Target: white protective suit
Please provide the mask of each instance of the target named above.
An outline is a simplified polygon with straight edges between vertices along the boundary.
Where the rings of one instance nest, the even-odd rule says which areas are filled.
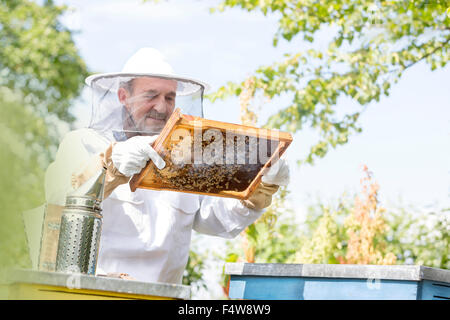
[[[249,209],[236,199],[204,196],[177,192],[137,189],[135,193],[131,192],[128,184],[121,184],[103,202],[103,223],[97,269],[97,273],[103,274],[117,272],[127,273],[137,280],[152,282],[181,283],[184,270],[188,260],[192,229],[205,234],[227,238],[233,238],[259,217],[263,211]],[[46,199],[48,203],[64,206],[67,192],[72,191],[71,180],[72,173],[82,169],[85,164],[95,155],[105,150],[111,142],[92,129],[86,128],[73,131],[67,134],[61,143],[54,162],[48,168],[46,174]]]

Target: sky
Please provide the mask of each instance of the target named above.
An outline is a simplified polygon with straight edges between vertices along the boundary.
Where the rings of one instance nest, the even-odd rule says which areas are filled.
[[[361,117],[362,133],[352,136],[347,144],[332,150],[322,159],[318,159],[314,166],[297,166],[295,161],[303,157],[311,144],[313,133],[307,130],[293,134],[294,140],[287,152],[291,170],[290,201],[298,216],[305,215],[306,205],[317,199],[337,199],[344,191],[357,193],[362,176],[361,165],[366,164],[373,173],[375,179],[380,185],[380,199],[387,204],[412,206],[426,208],[450,206],[450,64],[445,68],[431,72],[427,65],[420,63],[405,72],[400,82],[393,86],[389,96],[369,105]],[[69,5],[75,10],[64,17],[63,21],[69,28],[77,30],[75,41],[91,72],[115,72],[121,70],[126,60],[141,47],[154,47],[162,52],[178,73],[205,81],[211,85],[213,91],[231,80],[241,81],[260,66],[270,64],[282,58],[283,54],[302,49],[303,43],[295,38],[292,42],[281,41],[278,47],[272,47],[272,38],[277,28],[277,17],[233,9],[211,14],[207,9],[220,1],[183,0],[162,1],[158,4],[122,0],[110,1],[91,1],[87,0],[69,1],[60,0],[55,2]],[[205,118],[228,122],[239,123],[239,103],[236,97],[215,103],[205,102]],[[87,89],[72,110],[78,118],[77,127],[87,125],[90,107],[89,93]],[[262,110],[259,118],[261,123],[272,113],[286,104],[286,100],[281,99],[273,101]],[[339,111],[356,105],[352,100],[341,99],[336,107]],[[326,43],[326,33],[318,36],[318,44]]]

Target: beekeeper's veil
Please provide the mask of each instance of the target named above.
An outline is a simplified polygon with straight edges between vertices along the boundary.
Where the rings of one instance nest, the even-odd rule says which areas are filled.
[[[112,141],[122,141],[136,135],[149,135],[158,134],[171,113],[176,108],[180,108],[182,113],[197,116],[203,117],[203,93],[209,86],[202,82],[176,74],[160,52],[152,48],[143,48],[136,52],[124,65],[122,72],[116,73],[108,73],[91,75],[86,79],[86,83],[92,90],[92,115],[89,127],[94,129]]]

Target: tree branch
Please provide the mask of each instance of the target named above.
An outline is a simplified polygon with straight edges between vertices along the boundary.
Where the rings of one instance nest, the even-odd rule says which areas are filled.
[[[403,68],[403,71],[407,69],[431,55],[433,54],[440,49],[447,45],[450,41],[450,37],[448,37],[446,41],[442,43],[442,45],[435,48],[435,49],[419,58],[419,59],[411,63]]]

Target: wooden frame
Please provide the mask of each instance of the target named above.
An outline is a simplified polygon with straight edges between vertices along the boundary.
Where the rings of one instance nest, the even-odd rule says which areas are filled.
[[[173,191],[225,197],[234,198],[244,200],[248,199],[252,194],[261,181],[262,176],[276,161],[285,151],[292,141],[292,136],[288,133],[282,132],[275,130],[263,129],[211,120],[201,118],[188,115],[181,114],[180,109],[176,109],[167,122],[162,131],[152,146],[161,156],[165,157],[166,155],[164,150],[174,131],[180,128],[193,130],[200,124],[202,129],[216,129],[243,135],[256,137],[274,141],[278,141],[278,145],[268,160],[259,171],[256,176],[244,191],[231,191],[224,190],[214,193],[210,193],[188,190],[184,190],[174,189],[173,186],[169,186],[157,181],[155,176],[151,172],[157,170],[152,161],[149,161],[144,169],[138,174],[134,175],[130,181],[130,188],[133,192],[138,188]]]

